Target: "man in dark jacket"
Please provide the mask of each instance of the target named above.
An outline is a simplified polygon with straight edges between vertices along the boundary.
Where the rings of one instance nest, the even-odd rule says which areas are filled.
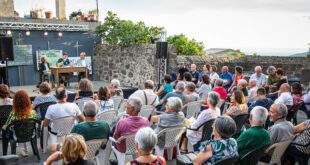
[[[265,107],[268,111],[270,107],[273,103],[272,99],[266,97],[266,92],[265,88],[261,87],[262,88],[257,89],[257,95],[258,99],[251,104],[248,109],[249,114],[251,110],[256,106],[260,106]]]

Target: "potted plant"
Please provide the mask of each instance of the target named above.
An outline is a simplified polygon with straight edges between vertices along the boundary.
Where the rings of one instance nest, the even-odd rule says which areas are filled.
[[[95,10],[90,10],[89,13],[90,20],[92,21],[96,20],[97,10],[98,9],[93,9]]]
[[[52,17],[52,11],[46,11],[45,14],[46,19],[51,19]]]

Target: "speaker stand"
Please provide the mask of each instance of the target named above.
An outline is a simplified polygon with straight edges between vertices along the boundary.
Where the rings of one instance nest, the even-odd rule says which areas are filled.
[[[5,73],[6,71],[5,75],[6,73],[6,79],[8,87],[10,87],[9,83],[10,85],[9,81],[8,70],[8,59],[7,57],[5,61],[6,63]]]

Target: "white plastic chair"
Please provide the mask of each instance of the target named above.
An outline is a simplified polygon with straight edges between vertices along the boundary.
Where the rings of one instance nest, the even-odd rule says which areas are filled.
[[[125,99],[121,96],[114,96],[116,97],[111,97],[112,101],[113,99],[114,105],[114,109],[117,110],[119,109],[120,103],[123,102],[121,101]]]
[[[200,100],[205,100],[206,99],[208,94],[211,90],[205,90],[202,94],[200,98]]]
[[[107,139],[96,139],[92,140],[86,141],[87,149],[86,156],[85,154],[85,159],[93,162],[95,161],[96,165],[100,165],[100,163],[98,157],[96,155],[97,152],[100,148],[102,144],[107,144]],[[108,159],[106,155],[105,160]]]
[[[81,98],[83,99],[79,99],[74,102],[78,105],[78,106],[81,112],[82,113],[83,113],[83,109],[86,102],[87,103],[89,101],[95,101],[91,98]]]
[[[220,99],[220,101],[218,105],[217,106],[218,108],[222,108],[221,107],[225,102],[225,100],[224,99]]]
[[[149,117],[153,112],[155,108],[153,107],[155,106],[149,105],[143,105],[141,108],[139,115],[142,117],[144,117],[148,119]]]
[[[160,136],[164,136],[165,138],[165,143],[163,148],[160,148],[157,144],[155,147],[155,151],[157,156],[159,156],[163,157],[164,153],[164,149],[168,148],[168,160],[172,160],[173,149],[176,145],[177,151],[177,155],[181,154],[180,153],[179,146],[181,136],[184,132],[186,130],[186,126],[178,126],[174,127],[166,128],[160,131],[157,135],[158,139],[162,137]]]
[[[226,102],[224,104],[224,108],[222,112],[222,115],[225,114],[228,108],[231,104],[232,103]]]
[[[137,158],[137,154],[135,140],[135,133],[132,134],[120,137],[118,140],[116,140],[112,137],[109,138],[110,143],[107,143],[110,145],[106,147],[108,147],[112,148],[113,151],[116,155],[117,161],[118,159],[118,165],[124,165],[125,163],[126,154],[127,155],[132,155],[133,157],[133,159],[135,159]],[[112,142],[120,144],[119,143],[123,140],[127,141],[126,142],[126,149],[125,153],[120,153],[116,147],[112,145]],[[107,153],[109,150],[109,153],[107,155],[108,159],[110,157],[110,153],[111,153],[110,149],[107,149]]]
[[[62,141],[62,137],[66,135],[70,134],[71,131],[76,121],[76,117],[74,116],[67,116],[69,117],[64,117],[52,120],[51,121],[52,124],[54,129],[57,130],[57,136],[48,132],[48,128],[47,127],[43,127],[44,131],[43,129],[43,153],[45,153],[47,148],[48,137],[49,139],[50,137],[50,144],[54,144],[57,142],[61,143]]]
[[[119,105],[118,112],[119,113],[125,112],[126,110],[126,105],[128,100],[127,99],[123,99]]]
[[[113,127],[113,122],[114,122],[117,115],[117,111],[115,110],[107,110],[102,112],[101,112],[96,115],[97,121],[105,121],[109,124],[110,128]]]
[[[271,158],[269,162],[269,163],[262,162],[258,162],[259,165],[272,165],[274,164],[281,165],[281,158],[283,154],[286,150],[288,146],[292,141],[295,137],[296,136],[294,136],[289,139],[285,141],[277,143],[274,144],[267,148],[267,151],[266,149],[265,154],[269,154],[272,153]]]
[[[185,104],[182,111],[186,114],[186,118],[188,119],[192,117],[196,117],[196,115],[200,112],[201,108],[201,104],[202,105],[200,101],[193,101],[195,102],[191,102],[187,104]]]

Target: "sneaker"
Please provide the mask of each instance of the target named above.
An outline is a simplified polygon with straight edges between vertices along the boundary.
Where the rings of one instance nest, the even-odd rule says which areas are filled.
[[[23,157],[27,157],[28,155],[28,154],[27,150],[23,149],[22,148],[21,154]]]

